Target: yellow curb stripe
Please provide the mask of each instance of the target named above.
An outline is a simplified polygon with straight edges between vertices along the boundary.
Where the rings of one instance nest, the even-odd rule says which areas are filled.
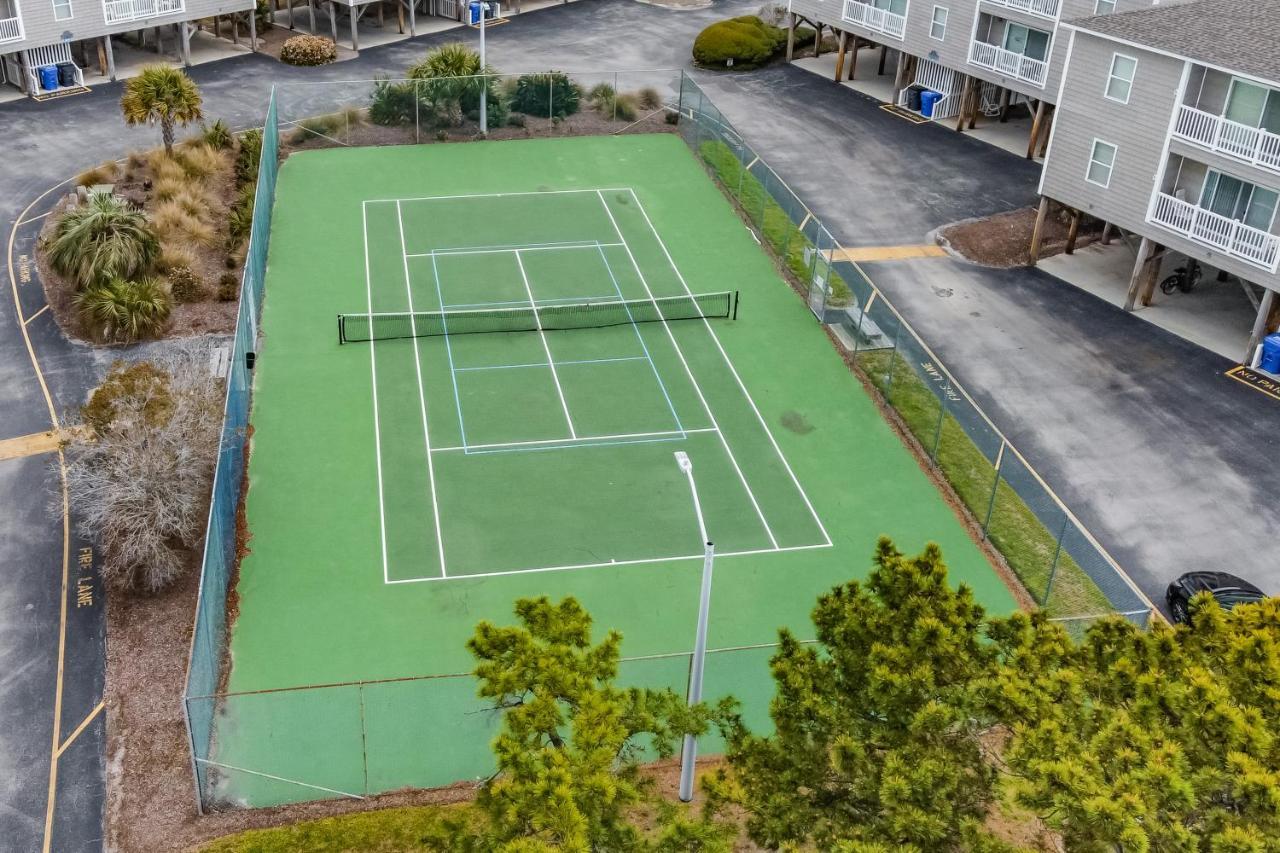
[[[921,245],[845,248],[836,250],[833,254],[833,261],[868,262],[933,257],[946,257],[946,252],[942,247],[932,244]]]
[[[60,757],[61,755],[89,725],[94,719],[104,708],[104,702],[100,702],[60,746],[55,753],[55,757]]]
[[[0,461],[27,457],[56,451],[67,441],[74,437],[79,432],[78,428],[71,430],[53,430],[0,440]]]

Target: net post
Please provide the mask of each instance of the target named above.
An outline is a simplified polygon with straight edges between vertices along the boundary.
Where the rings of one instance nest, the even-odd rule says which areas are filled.
[[[344,328],[343,315],[339,314],[337,316],[338,338],[339,345],[344,345]]]
[[[740,291],[736,290],[733,293],[732,315],[732,319],[736,320],[738,316],[738,309],[740,297]]]

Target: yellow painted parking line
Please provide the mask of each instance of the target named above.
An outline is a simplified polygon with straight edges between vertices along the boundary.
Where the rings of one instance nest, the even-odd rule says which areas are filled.
[[[1266,374],[1242,365],[1238,365],[1226,371],[1225,375],[1254,389],[1276,400],[1280,400],[1280,383]]]
[[[870,262],[932,257],[945,257],[947,252],[941,247],[934,244],[920,245],[847,248],[836,250],[833,254],[832,261]]]
[[[26,435],[8,439],[0,440],[0,461],[26,457],[52,452],[57,450],[68,440],[74,437],[76,430],[51,430],[44,432]]]

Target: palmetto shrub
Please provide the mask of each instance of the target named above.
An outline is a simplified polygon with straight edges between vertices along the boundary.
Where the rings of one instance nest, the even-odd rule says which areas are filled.
[[[524,75],[518,78],[510,109],[523,113],[548,118],[568,116],[578,111],[582,94],[580,87],[561,72],[550,72]]]
[[[202,139],[204,143],[214,149],[221,151],[230,149],[233,144],[233,136],[224,120],[220,118],[206,128],[202,134]]]
[[[327,64],[336,60],[336,45],[331,39],[313,35],[297,35],[286,40],[281,47],[280,58],[283,63],[298,66],[317,66]]]
[[[54,270],[72,280],[80,288],[114,279],[135,277],[148,270],[161,252],[159,240],[142,212],[133,209],[127,202],[106,193],[92,193],[86,203],[62,213],[45,243],[48,260]]]
[[[242,184],[256,180],[262,148],[262,129],[252,129],[240,135],[235,164],[235,171],[237,183]]]
[[[74,300],[85,328],[95,340],[112,343],[131,343],[140,339],[158,335],[166,325],[171,311],[171,300],[162,283],[157,279],[148,277],[136,280],[116,279],[90,286],[76,294]]]
[[[384,126],[399,126],[412,124],[419,119],[417,89],[421,84],[415,81],[403,82],[393,82],[384,78],[375,82],[369,105],[369,118],[372,123]]]
[[[465,110],[478,106],[479,94],[495,72],[493,68],[481,68],[479,53],[464,43],[454,42],[442,45],[429,51],[424,59],[409,69],[408,77],[422,82],[417,84],[423,105],[427,107],[428,117],[437,122],[453,125],[460,125]],[[497,97],[491,86],[490,91],[492,97]],[[487,78],[480,76],[482,72],[491,76]]]

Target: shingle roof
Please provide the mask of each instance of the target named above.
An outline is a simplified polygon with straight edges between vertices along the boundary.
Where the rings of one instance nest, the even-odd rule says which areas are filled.
[[[1174,5],[1163,5],[1122,13],[1096,16],[1070,21],[1071,25],[1080,29],[1178,55],[1185,58],[1280,83],[1280,47],[1277,43],[1277,35],[1280,31],[1280,0],[1194,0]]]

